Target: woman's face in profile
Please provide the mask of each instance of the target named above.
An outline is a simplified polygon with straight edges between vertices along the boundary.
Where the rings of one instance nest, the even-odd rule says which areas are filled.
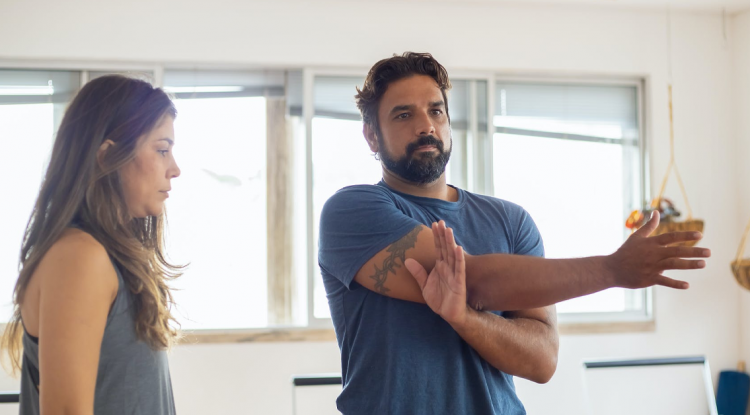
[[[130,215],[135,218],[140,218],[148,216],[157,216],[163,212],[165,200],[169,197],[168,193],[171,189],[171,179],[176,178],[181,174],[173,155],[174,135],[174,118],[166,114],[158,125],[149,133],[140,139],[135,158],[122,167],[121,174],[125,199]]]

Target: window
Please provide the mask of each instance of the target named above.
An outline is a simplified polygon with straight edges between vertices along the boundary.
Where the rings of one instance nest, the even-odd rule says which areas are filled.
[[[3,225],[0,234],[0,302],[0,320],[7,323],[12,313],[12,294],[18,274],[18,264],[21,244],[26,226],[33,208],[52,147],[55,132],[62,118],[67,103],[80,86],[80,73],[69,71],[0,70],[0,135],[3,139],[3,149],[0,153],[0,177],[4,178],[0,183],[0,194],[11,195],[3,204]]]
[[[621,85],[525,82],[497,82],[492,159],[494,170],[493,179],[495,196],[520,204],[532,215],[543,237],[547,257],[556,258],[604,255],[614,252],[628,236],[623,221],[632,209],[643,204],[639,120],[639,84],[635,82]],[[562,314],[562,321],[581,319],[583,313],[602,313],[607,319],[642,316],[646,314],[646,290],[628,290],[616,288],[558,304],[558,312]]]
[[[0,274],[14,277],[0,279],[1,313],[10,316],[10,300],[17,269],[20,243],[51,149],[55,131],[70,100],[84,82],[107,73],[121,73],[161,84],[174,96],[177,109],[175,155],[182,172],[167,203],[168,223],[167,254],[174,263],[190,265],[175,283],[176,314],[184,329],[233,329],[287,326],[330,326],[330,314],[317,262],[318,220],[325,201],[338,189],[353,184],[376,184],[382,177],[381,167],[363,139],[361,117],[354,101],[355,87],[363,85],[362,71],[344,72],[312,70],[215,70],[114,67],[97,71],[0,70],[0,137],[10,137],[0,155],[0,175],[22,179],[1,181],[0,192],[14,195],[13,203],[3,206],[5,224],[0,235]],[[447,182],[476,193],[489,194],[521,205],[529,211],[541,231],[549,258],[609,254],[628,236],[623,223],[630,210],[642,205],[644,199],[643,150],[640,120],[641,82],[556,82],[540,80],[505,80],[491,75],[454,77],[449,95],[453,148]],[[562,321],[631,320],[649,317],[650,291],[614,289],[557,305]]]
[[[166,70],[164,78],[165,89],[174,94],[178,114],[175,124],[175,157],[181,169],[181,177],[172,182],[173,190],[167,203],[169,224],[168,254],[176,263],[190,263],[183,276],[173,283],[178,318],[184,329],[231,329],[269,326],[269,284],[268,247],[276,243],[269,233],[267,144],[271,129],[267,122],[273,102],[284,100],[285,72],[227,72]],[[291,275],[274,275],[276,279],[291,278]]]

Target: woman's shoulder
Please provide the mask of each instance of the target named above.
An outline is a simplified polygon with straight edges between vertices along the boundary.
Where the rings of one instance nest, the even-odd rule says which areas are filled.
[[[101,264],[110,262],[108,253],[104,246],[90,234],[78,228],[67,228],[57,240],[53,244],[45,255],[44,259],[51,257],[66,262],[73,262],[91,266],[101,266]]]
[[[89,284],[95,281],[99,284],[104,283],[104,288],[109,287],[116,291],[118,284],[116,272],[105,247],[90,234],[78,228],[67,228],[59,239],[53,243],[40,262],[35,274],[40,274],[42,281],[48,276],[53,276],[55,280],[63,279],[72,284]]]

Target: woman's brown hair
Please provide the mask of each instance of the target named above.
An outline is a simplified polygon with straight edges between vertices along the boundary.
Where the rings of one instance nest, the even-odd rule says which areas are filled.
[[[164,233],[165,215],[134,218],[129,215],[125,202],[120,173],[121,168],[134,158],[141,138],[157,127],[164,117],[176,117],[174,104],[164,91],[140,80],[117,75],[110,75],[94,79],[85,85],[73,100],[67,110],[57,133],[48,167],[24,235],[20,256],[20,272],[14,291],[14,313],[3,334],[2,348],[8,352],[13,370],[20,368],[22,326],[20,310],[29,281],[43,257],[67,228],[74,226],[88,233],[104,246],[109,255],[118,265],[128,290],[135,295],[135,329],[138,337],[154,349],[168,349],[176,335],[175,321],[170,311],[173,299],[166,282],[179,276],[181,267],[170,264],[164,256]],[[99,157],[99,147],[109,139],[113,144]]]

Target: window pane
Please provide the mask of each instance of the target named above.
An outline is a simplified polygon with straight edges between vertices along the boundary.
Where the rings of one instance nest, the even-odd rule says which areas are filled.
[[[622,197],[624,192],[622,181],[622,150],[620,145],[572,141],[537,137],[496,134],[494,159],[495,167],[495,196],[520,204],[527,210],[535,221],[543,237],[547,258],[579,257],[608,254],[615,251],[623,241]],[[624,311],[625,291],[621,289],[612,289],[605,292],[558,305],[558,312]]]
[[[486,194],[492,190],[485,188],[485,176],[483,158],[474,156],[479,154],[486,155],[483,147],[487,145],[487,81],[453,79],[448,98],[448,106],[451,124],[452,151],[450,161],[446,167],[446,177],[449,184],[475,193]]]
[[[67,104],[80,87],[80,72],[69,71],[21,70],[0,70],[0,105],[5,104],[15,105],[19,104],[52,103]]]
[[[355,184],[374,184],[380,181],[382,172],[379,162],[374,159],[362,134],[362,121],[321,118],[315,117],[313,121],[313,189],[315,254],[317,259],[317,246],[320,215],[325,201],[341,188]],[[319,268],[315,267],[316,273],[314,291],[314,314],[316,318],[331,318]]]
[[[152,84],[154,83],[154,77],[152,71],[90,71],[88,77],[89,81],[93,80],[100,77],[108,75],[120,75],[128,77],[137,79],[148,82]]]
[[[373,156],[362,134],[362,122],[354,101],[355,86],[362,85],[362,79],[354,77],[316,77],[314,91],[315,115],[312,126],[313,178],[313,203],[315,259],[317,265],[317,249],[319,222],[321,212],[326,200],[343,187],[356,184],[374,184],[380,181],[382,174],[380,164]],[[331,318],[319,268],[315,266],[314,303],[314,318]]]
[[[15,179],[0,180],[0,194],[11,195],[3,205],[3,230],[0,234],[0,276],[0,311],[1,321],[7,322],[12,313],[12,292],[18,276],[18,262],[23,235],[39,190],[47,160],[51,151],[53,139],[53,104],[0,105],[0,137],[8,138],[3,143],[3,149],[0,153],[0,177]]]
[[[165,90],[173,94],[178,98],[237,97],[242,96],[246,97],[251,96],[261,97],[268,96],[283,96],[287,79],[285,72],[276,70],[268,71],[247,71],[243,70],[233,71],[223,70],[219,71],[207,70],[188,70],[170,69],[165,72],[164,79]]]
[[[618,248],[627,236],[623,221],[629,210],[640,205],[639,171],[635,87],[627,87],[501,84],[496,93],[498,101],[496,108],[493,159],[494,195],[519,204],[531,214],[543,236],[547,258],[579,257],[610,254]],[[615,288],[596,294],[560,303],[557,307],[559,313],[616,312],[644,310],[644,292]]]
[[[42,71],[0,70],[0,135],[3,139],[3,149],[0,153],[0,182],[0,194],[11,195],[0,208],[3,219],[0,235],[0,309],[0,322],[8,322],[12,312],[12,292],[18,276],[18,263],[23,235],[39,190],[52,148],[55,131],[67,103],[79,87],[80,73],[68,71]]]
[[[183,276],[174,282],[179,321],[184,329],[206,329],[262,327],[267,325],[266,182],[266,120],[265,97],[240,97],[236,98],[176,99],[178,114],[175,124],[176,143],[175,156],[182,173],[172,182],[173,190],[167,203],[169,224],[168,251],[170,258],[177,263],[191,263]]]

